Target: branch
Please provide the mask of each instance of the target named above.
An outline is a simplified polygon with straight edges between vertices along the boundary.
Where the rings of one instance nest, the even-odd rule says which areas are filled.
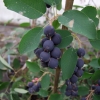
[[[72,9],[74,0],[66,0],[65,9],[65,11],[70,10]],[[62,28],[63,29],[68,30],[68,28],[63,25]]]
[[[58,84],[60,75],[60,67],[58,65],[58,69],[57,67],[55,77],[54,89],[54,93],[57,93]]]
[[[57,93],[58,86],[60,74],[60,70],[61,70],[59,66],[58,67],[56,70],[55,78],[54,87],[54,91],[52,92]],[[66,0],[65,7],[65,11],[72,9],[73,4],[74,0]],[[62,29],[69,29],[67,27],[63,26],[62,25]]]

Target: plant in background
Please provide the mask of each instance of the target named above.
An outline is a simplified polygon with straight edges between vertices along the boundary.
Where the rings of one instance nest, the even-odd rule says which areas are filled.
[[[4,3],[7,8],[23,15],[31,19],[36,19],[42,16],[46,17],[48,23],[44,26],[39,27],[37,26],[30,30],[26,31],[24,35],[19,38],[21,38],[20,43],[17,44],[16,48],[16,56],[11,66],[0,56],[0,71],[1,76],[6,71],[14,74],[9,74],[9,81],[5,82],[1,80],[0,85],[0,92],[1,92],[0,96],[1,100],[5,99],[10,100],[93,100],[100,100],[100,85],[99,87],[100,71],[99,69],[100,67],[99,51],[100,47],[99,45],[100,39],[99,41],[100,35],[99,37],[100,31],[96,29],[99,23],[99,19],[95,16],[97,16],[97,11],[95,7],[89,6],[84,7],[81,11],[75,10],[71,10],[73,6],[73,0],[66,0],[65,10],[62,15],[57,14],[57,10],[61,9],[62,0],[27,0],[29,1],[21,0],[22,1],[14,0],[4,0]],[[83,43],[80,38],[78,34],[88,39],[95,51],[91,53],[92,52],[87,53],[88,51],[84,49]],[[53,9],[53,15],[51,19],[46,15],[46,9]],[[26,57],[26,58],[23,64],[21,64],[22,60]],[[21,55],[24,58],[19,59]],[[92,85],[98,82],[98,85]]]

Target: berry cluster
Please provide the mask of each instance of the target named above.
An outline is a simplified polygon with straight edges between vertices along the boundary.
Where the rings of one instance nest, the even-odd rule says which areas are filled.
[[[93,85],[92,88],[93,91],[94,89],[94,93],[97,95],[100,95],[100,80],[98,80],[98,84],[97,85]]]
[[[45,67],[49,67],[53,69],[54,69],[58,67],[58,60],[61,56],[61,51],[58,47],[54,47],[59,44],[60,44],[61,40],[61,36],[55,32],[54,28],[50,25],[46,26],[44,29],[44,33],[46,37],[42,39],[41,43],[39,44],[43,47],[41,48],[37,48],[34,52],[39,59],[40,59],[41,63],[42,66]]]
[[[38,92],[41,87],[41,86],[40,82],[36,83],[36,84],[32,82],[29,82],[27,85],[29,93],[31,93]]]
[[[67,79],[66,84],[67,86],[65,94],[67,96],[77,96],[78,94],[78,89],[76,83],[74,84],[70,82],[72,81],[68,80]]]
[[[85,50],[81,48],[80,47],[77,51],[77,56],[79,57],[77,61],[76,67],[74,71],[74,73],[70,79],[68,80],[66,80],[66,84],[67,86],[65,95],[68,96],[77,96],[78,94],[78,89],[76,83],[78,81],[78,77],[81,77],[83,73],[82,66],[83,68],[84,62],[82,59],[82,58],[85,54]]]

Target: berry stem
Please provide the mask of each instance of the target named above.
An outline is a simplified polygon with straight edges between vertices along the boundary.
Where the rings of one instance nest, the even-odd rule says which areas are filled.
[[[32,94],[31,94],[28,99],[29,100],[31,99]]]
[[[43,73],[43,74],[38,80],[38,82],[41,81],[42,78],[47,74],[52,74],[50,72],[47,72]]]
[[[81,45],[81,41],[77,35],[72,33],[73,37],[75,37],[79,44],[80,49],[82,46]]]
[[[57,93],[58,85],[60,75],[60,71],[61,71],[60,67],[58,66],[56,70],[55,78],[54,87],[54,91],[52,92]],[[73,4],[74,0],[66,0],[65,5],[65,11],[68,10],[72,9]],[[64,26],[62,26],[62,29],[68,30],[68,28]]]
[[[94,92],[94,90],[91,90],[90,94],[86,97],[86,100],[91,100],[91,98]]]

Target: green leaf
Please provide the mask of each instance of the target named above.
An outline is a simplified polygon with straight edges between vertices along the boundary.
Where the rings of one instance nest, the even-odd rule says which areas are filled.
[[[43,0],[44,2],[48,4],[53,5],[53,4],[56,5],[60,4],[62,0]]]
[[[61,94],[65,94],[66,89],[66,85],[64,85],[60,88]]]
[[[57,10],[61,10],[62,8],[62,2],[57,5],[56,6]]]
[[[11,94],[12,96],[12,100],[20,100],[19,96],[18,95],[18,94],[13,93]]]
[[[69,28],[69,30],[73,31],[74,32],[85,36],[89,38],[89,39],[93,39],[96,38],[96,28],[94,22],[88,18],[85,14],[80,11],[74,10],[71,10],[64,12],[64,14],[58,18],[59,23],[63,24],[64,25]]]
[[[21,67],[20,62],[21,61],[17,58],[15,58],[13,62],[13,68],[16,69],[20,68]]]
[[[0,62],[6,66],[7,68],[12,69],[12,68],[0,55]]]
[[[98,63],[100,67],[100,58],[98,58]]]
[[[97,30],[97,38],[100,39],[100,30]]]
[[[81,11],[87,15],[88,17],[94,21],[96,26],[97,26],[99,22],[98,18],[96,18],[97,12],[96,8],[92,6],[86,6],[86,7],[81,10]],[[91,14],[91,12],[92,12],[92,13]]]
[[[100,16],[100,8],[98,8],[97,11],[98,16]]]
[[[57,29],[60,25],[61,24],[57,21],[59,20],[54,20],[52,24],[55,29]]]
[[[86,86],[82,86],[78,87],[78,94],[81,96],[87,95],[89,92],[89,88]]]
[[[93,98],[93,100],[100,100],[100,95],[94,95]]]
[[[88,79],[88,78],[92,77],[93,74],[86,72],[84,72],[82,76],[82,80],[84,77],[84,79]]]
[[[13,89],[16,90],[14,91],[20,93],[25,94],[29,92],[24,89],[18,88]]]
[[[12,100],[10,99],[9,98],[8,96],[10,95],[4,92],[1,92],[0,95],[0,99],[3,100],[3,99],[6,100]]]
[[[43,97],[47,97],[48,95],[48,91],[46,90],[40,89],[38,93],[39,95]]]
[[[21,76],[17,78],[16,77],[15,82],[13,82],[11,89],[13,92],[15,88],[20,86],[22,78],[24,77]]]
[[[95,7],[91,6],[87,6],[80,11],[84,12],[89,18],[93,19],[92,18],[96,17],[97,13],[97,11]],[[91,12],[92,10],[92,14]]]
[[[25,23],[21,23],[20,26],[23,27],[30,27],[30,23],[26,22],[27,23],[23,22]]]
[[[30,52],[28,52],[27,55],[29,59],[34,59],[34,57],[36,57],[35,53],[32,51]]]
[[[0,69],[3,70],[7,70],[7,69],[3,63],[1,61],[0,64]]]
[[[63,99],[62,95],[58,94],[54,93],[56,94],[51,94],[49,100],[63,100]]]
[[[95,71],[95,72],[91,78],[91,80],[95,81],[99,79],[100,79],[100,70],[99,70]]]
[[[89,64],[91,67],[96,68],[100,68],[100,66],[98,62],[98,59],[92,59],[92,60]]]
[[[39,44],[41,35],[43,32],[43,28],[42,28],[39,27],[35,28],[27,32],[23,37],[19,45],[19,51],[21,54],[29,52],[35,49],[36,49]]]
[[[94,48],[100,50],[100,39],[95,39],[93,40],[89,40],[91,44],[93,47]]]
[[[42,1],[44,0],[4,0],[5,6],[9,9],[14,11],[20,14],[22,14],[22,15],[32,19],[35,19],[43,15],[46,11],[46,6],[44,2]]]
[[[2,90],[8,87],[9,83],[10,82],[1,82],[0,85],[0,90]]]
[[[76,66],[77,60],[77,55],[75,50],[71,48],[67,50],[66,50],[64,54],[62,56],[61,60],[61,64],[62,76],[64,80],[67,79],[69,79],[72,75]]]
[[[1,48],[0,49],[0,55],[5,52],[6,48],[7,50],[6,46]]]
[[[3,75],[3,70],[0,70],[0,81],[2,81]]]
[[[99,47],[100,43],[100,30],[97,30],[96,39],[91,39],[89,40],[92,46],[96,49],[100,50],[100,45]]]
[[[7,94],[4,93],[0,93],[0,98],[2,98]]]
[[[56,47],[62,48],[61,49],[66,47],[73,41],[73,37],[72,37],[70,32],[66,30],[56,30],[57,33],[61,35],[62,39],[61,43]]]
[[[99,19],[98,18],[94,18],[93,21],[94,21],[96,26],[98,26],[99,23]]]
[[[47,90],[49,88],[50,82],[50,78],[49,74],[47,74],[44,76],[43,77],[41,81],[41,86],[42,88]]]
[[[27,61],[26,63],[29,70],[34,74],[36,74],[40,72],[40,68],[36,62],[29,62]]]
[[[13,45],[13,43],[8,43],[5,45],[7,49],[10,49]]]

